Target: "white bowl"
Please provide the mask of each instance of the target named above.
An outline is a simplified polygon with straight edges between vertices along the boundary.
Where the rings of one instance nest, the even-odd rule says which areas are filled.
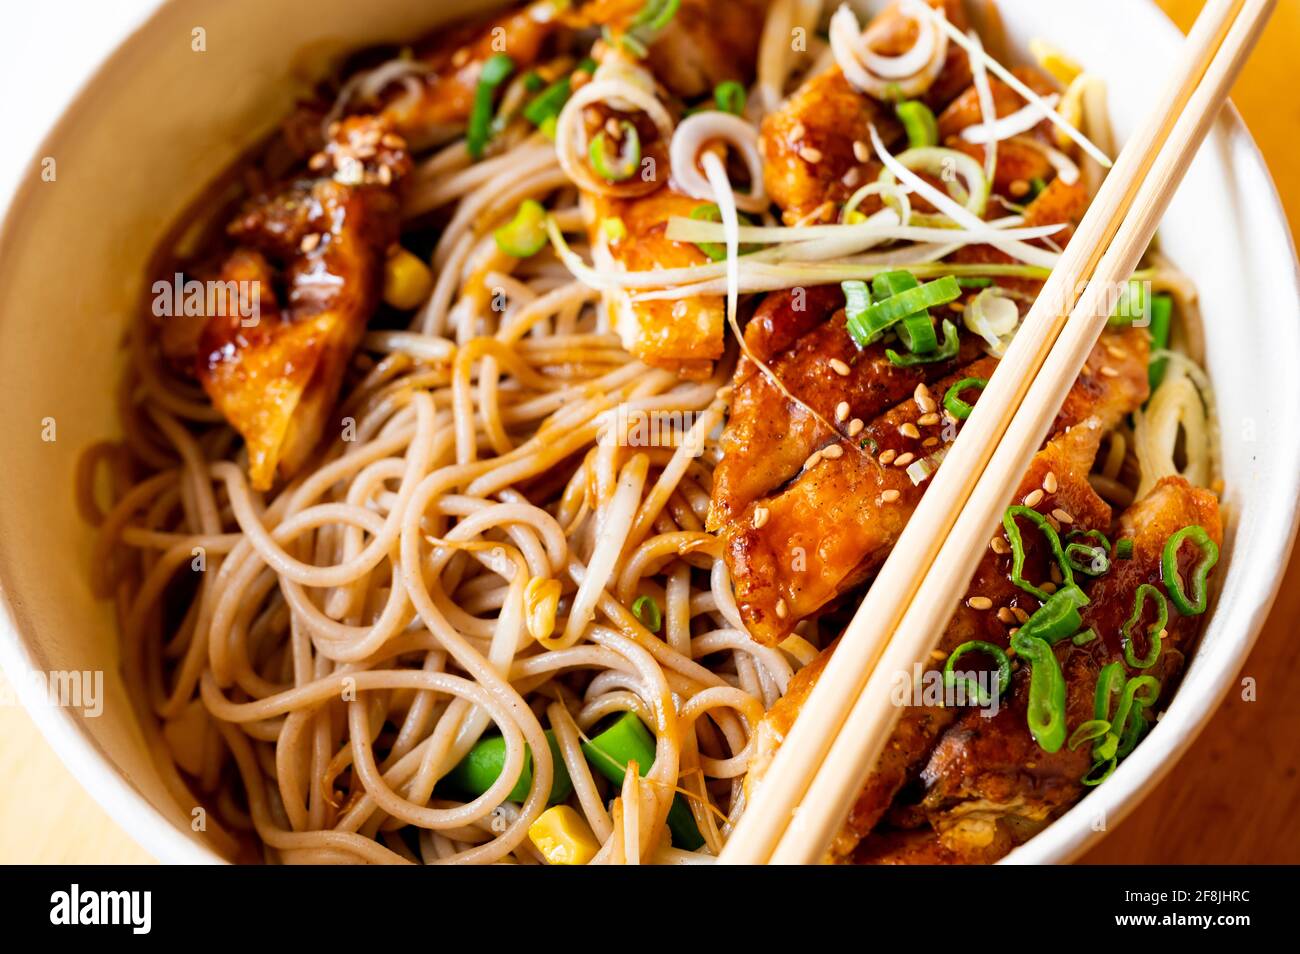
[[[173,804],[147,754],[117,673],[117,636],[110,606],[92,598],[86,578],[92,537],[73,506],[73,471],[79,452],[91,442],[117,433],[113,396],[123,360],[119,345],[154,243],[190,199],[289,108],[292,96],[291,70],[312,72],[333,53],[379,41],[404,39],[475,9],[495,5],[489,0],[444,0],[435,6],[402,0],[173,0],[159,4],[109,56],[57,122],[35,157],[56,157],[56,183],[25,177],[0,227],[0,448],[0,660],[14,683],[31,672],[103,670],[107,697],[98,719],[74,709],[34,708],[32,715],[62,759],[112,816],[152,854],[170,863],[221,861],[190,825],[189,808]],[[1235,111],[1227,109],[1186,179],[1161,230],[1165,251],[1198,282],[1207,323],[1209,366],[1220,400],[1229,527],[1215,608],[1180,691],[1154,731],[1110,779],[1076,808],[1007,858],[1016,862],[1060,862],[1075,857],[1134,806],[1190,743],[1234,681],[1275,594],[1295,532],[1300,481],[1300,278],[1284,217],[1264,164]],[[1007,27],[1022,52],[1030,36],[1052,38],[1108,81],[1117,131],[1131,131],[1159,92],[1177,55],[1181,35],[1152,4],[1123,0],[1002,0]],[[191,50],[192,29],[206,30],[206,53]],[[56,441],[41,439],[46,419],[54,420]]]

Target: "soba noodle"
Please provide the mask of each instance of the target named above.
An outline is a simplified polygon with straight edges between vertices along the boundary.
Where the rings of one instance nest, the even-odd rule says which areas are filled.
[[[622,63],[572,96],[557,125],[558,143],[510,130],[495,153],[473,164],[461,139],[419,159],[403,211],[410,221],[442,209],[448,218],[432,255],[436,283],[407,330],[374,330],[364,340],[338,410],[339,431],[327,436],[310,467],[266,497],[249,488],[246,453],[198,388],[163,366],[143,318],[131,329],[130,365],[119,394],[123,440],[92,447],[78,471],[80,512],[99,529],[92,574],[95,591],[116,601],[126,679],[146,739],[174,796],[223,855],[288,862],[469,863],[541,861],[526,832],[546,807],[556,767],[544,724],[573,784],[573,803],[600,844],[597,862],[689,861],[717,854],[743,807],[743,782],[758,721],[824,642],[813,619],[776,649],[752,642],[737,609],[719,539],[704,529],[736,352],[734,343],[706,380],[691,382],[633,359],[614,332],[602,296],[551,254],[516,260],[499,250],[485,224],[502,222],[526,198],[544,202],[559,233],[581,232],[584,219],[573,185],[597,188],[583,160],[580,109],[600,101],[643,111],[669,140],[675,127],[642,69]],[[1187,358],[1171,353],[1168,380],[1130,430],[1113,434],[1094,479],[1111,498],[1141,492],[1163,474],[1179,472],[1202,484],[1213,478],[1213,414],[1203,376]],[[730,255],[704,290],[726,293],[733,327],[739,293],[791,284],[756,261],[739,273],[736,209],[765,206],[758,175],[753,196],[732,193],[724,163],[708,151],[686,187],[719,202]],[[654,732],[654,760],[613,789],[592,768],[580,747],[603,719],[631,711]],[[469,801],[443,791],[439,781],[486,733],[502,736],[505,762],[496,783]],[[793,55],[784,43],[764,39],[757,70],[762,111],[774,110],[817,49]],[[332,116],[411,76],[415,67],[400,57],[347,81]],[[752,167],[759,160],[750,123],[728,116],[725,127],[696,129],[685,146],[693,158],[706,141],[731,135]],[[669,847],[664,825],[678,797],[684,798],[705,845],[696,853]],[[765,38],[814,21],[815,4],[779,0],[771,5]],[[912,58],[927,78],[941,65],[948,38],[928,27]],[[862,83],[900,64],[847,47]],[[654,633],[630,607],[643,595],[662,608],[662,632]],[[522,802],[506,800],[528,757],[532,781]],[[831,43],[848,44],[852,26],[838,15]],[[646,422],[669,422],[659,441],[638,436]],[[1163,288],[1183,288],[1168,263],[1158,263]]]

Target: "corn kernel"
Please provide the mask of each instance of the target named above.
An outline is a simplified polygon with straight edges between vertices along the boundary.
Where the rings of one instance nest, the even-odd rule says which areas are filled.
[[[572,808],[566,805],[557,805],[545,811],[528,828],[528,837],[550,865],[585,865],[595,857],[600,847],[585,820]]]
[[[1082,71],[1081,66],[1057,47],[1041,39],[1031,39],[1028,49],[1039,65],[1064,87],[1068,87],[1071,83]]]
[[[433,278],[430,269],[416,256],[403,248],[399,247],[386,258],[384,274],[383,299],[388,305],[401,310],[411,310],[422,304],[432,290]]]
[[[542,640],[552,635],[555,627],[555,620],[562,589],[560,581],[543,577],[533,577],[526,586],[524,596],[527,630],[534,639]]]

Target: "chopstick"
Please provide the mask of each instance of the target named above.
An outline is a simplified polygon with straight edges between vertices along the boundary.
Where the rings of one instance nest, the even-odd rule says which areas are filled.
[[[1107,287],[1129,276],[1201,140],[1277,0],[1213,0],[1203,11],[1185,45],[1184,63],[1148,121],[1132,136],[1039,297],[859,609],[721,855],[726,863],[805,862],[821,858],[901,713],[890,701],[888,680],[927,655],[966,584],[1000,514],[1106,321]]]

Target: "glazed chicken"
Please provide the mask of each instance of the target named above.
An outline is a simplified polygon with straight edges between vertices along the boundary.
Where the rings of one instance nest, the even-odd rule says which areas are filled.
[[[963,335],[955,358],[901,368],[886,358],[884,341],[860,347],[847,332],[841,289],[828,287],[771,293],[744,332],[750,350],[771,373],[742,358],[714,483],[708,526],[723,536],[739,612],[753,638],[777,646],[807,619],[837,608],[875,576],[962,425],[941,404],[946,391],[964,378],[988,379],[997,365],[978,337]],[[1014,673],[994,716],[980,709],[918,701],[901,707],[898,722],[830,850],[830,860],[881,863],[988,863],[1001,857],[1082,798],[1093,761],[1091,743],[1045,750],[1030,731],[1027,715],[1031,666],[1015,658],[1009,638],[1041,607],[1041,599],[1013,581],[1011,542],[998,530],[923,670],[937,678],[950,654],[974,640],[1009,650]],[[1161,557],[1166,540],[1183,527],[1200,526],[1216,545],[1223,534],[1215,495],[1166,477],[1117,521],[1088,478],[1102,438],[1148,400],[1149,333],[1143,327],[1119,326],[1103,332],[1011,502],[1033,507],[1060,537],[1090,531],[1119,536],[1133,551],[1095,580],[1075,575],[1090,601],[1079,613],[1097,637],[1079,644],[1067,638],[1053,645],[1066,687],[1066,732],[1094,719],[1095,688],[1104,665],[1125,659],[1124,630],[1139,585],[1162,580]],[[889,105],[861,93],[835,67],[811,78],[764,122],[760,143],[767,165],[766,183],[789,224],[834,219],[850,194],[880,174],[876,155],[866,147],[872,126],[898,152],[901,131]],[[1085,185],[1061,177],[1049,157],[1050,131],[1041,123],[1026,134],[999,143],[987,218],[1014,211],[1025,225],[1061,225],[1049,247],[1065,247],[1088,206]],[[939,143],[984,161],[984,147],[964,140],[961,131],[984,120],[965,54],[953,47],[923,100],[936,112]],[[833,644],[797,674],[758,730],[746,790],[758,787],[835,648]],[[1159,681],[1158,702],[1167,699],[1197,632],[1197,619],[1172,611],[1149,669],[1124,664],[1127,677],[1150,675]],[[1044,536],[1026,531],[1020,540],[1026,575],[1052,593],[1063,581]],[[863,34],[877,52],[896,53],[911,45],[916,27],[890,6]],[[987,245],[969,245],[946,257],[958,264],[1013,263],[1011,256]],[[990,85],[999,118],[1023,108],[1020,96],[995,78]],[[1031,301],[1042,285],[1029,278],[997,278],[1004,293]],[[1038,70],[1021,68],[1015,74],[1042,96],[1061,91]],[[960,327],[966,300],[931,310]],[[963,27],[963,4],[930,2]],[[1177,559],[1185,579],[1195,555],[1184,547]],[[932,208],[915,193],[916,209]],[[773,376],[798,400],[786,398]]]

